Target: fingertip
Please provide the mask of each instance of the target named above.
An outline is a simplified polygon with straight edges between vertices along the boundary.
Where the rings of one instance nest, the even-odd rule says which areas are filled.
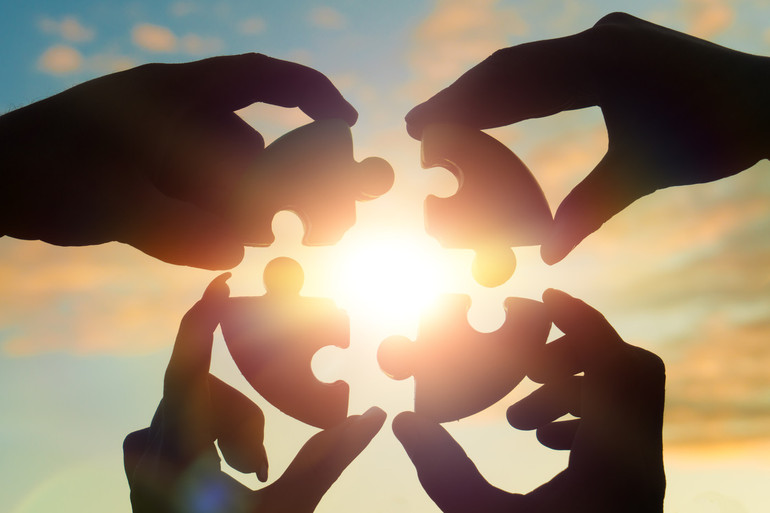
[[[232,276],[232,272],[226,272],[219,275],[212,280],[204,291],[201,299],[210,300],[218,299],[220,298],[229,296],[229,287],[226,281]]]
[[[366,425],[372,428],[376,427],[376,431],[379,431],[388,416],[385,411],[378,407],[374,406],[369,409],[359,417],[357,421],[359,425]]]
[[[567,299],[574,299],[574,297],[558,289],[553,288],[549,288],[543,291],[542,298],[543,303],[553,303],[551,302]]]
[[[416,425],[417,419],[417,415],[412,411],[404,411],[395,416],[392,422],[392,428],[393,432],[400,441],[409,433],[412,427]]]
[[[422,109],[422,104],[415,107],[408,112],[405,117],[406,127],[407,133],[413,138],[417,140],[422,140],[422,132],[425,125],[422,121],[420,113]]]

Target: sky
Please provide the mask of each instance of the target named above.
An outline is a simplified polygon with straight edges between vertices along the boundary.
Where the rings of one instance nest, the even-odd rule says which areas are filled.
[[[537,248],[517,248],[518,268],[509,283],[486,290],[470,278],[470,251],[442,249],[423,229],[423,200],[428,194],[451,195],[457,185],[445,170],[419,168],[419,144],[405,133],[402,115],[498,48],[582,31],[615,9],[749,53],[770,55],[770,0],[579,1],[420,0],[382,2],[110,1],[79,0],[67,2],[10,0],[0,4],[0,113],[18,108],[95,77],[148,62],[183,62],[215,55],[256,51],[311,66],[327,74],[361,115],[353,130],[356,158],[383,156],[397,173],[393,190],[377,200],[358,204],[357,223],[336,247],[302,247],[302,227],[295,215],[283,212],[274,219],[275,245],[250,249],[230,281],[233,295],[262,295],[261,273],[266,263],[277,255],[294,257],[306,270],[305,296],[330,297],[351,315],[351,348],[321,350],[312,365],[320,380],[346,379],[351,385],[351,413],[360,413],[376,403],[392,416],[412,406],[412,381],[394,382],[380,373],[374,356],[379,342],[394,333],[415,337],[420,314],[439,293],[465,293],[473,299],[468,321],[477,330],[492,331],[503,321],[502,300],[508,296],[539,298],[545,287],[558,287],[584,300],[603,313],[625,340],[661,355],[668,368],[664,451],[668,480],[666,511],[750,513],[766,511],[770,496],[770,276],[770,165],[766,160],[732,178],[709,184],[664,190],[640,200],[605,225],[562,262],[550,268],[539,259]],[[160,397],[163,373],[179,321],[215,274],[156,262],[135,249],[118,244],[69,249],[2,237],[0,247],[0,510],[12,513],[130,511],[120,448],[125,434],[148,425]],[[594,107],[489,131],[518,154],[538,179],[553,210],[572,187],[599,161],[608,143],[600,111]],[[505,423],[505,408],[532,387],[525,383],[492,408],[448,427],[492,482],[511,491],[528,491],[566,465],[566,455],[540,448],[531,433],[516,432]],[[318,511],[439,511],[421,490],[409,463],[387,425],[321,502]],[[217,335],[212,370],[251,395],[265,411],[272,482],[314,430],[286,417],[249,389]],[[309,120],[301,112],[256,104],[239,113],[270,141]]]

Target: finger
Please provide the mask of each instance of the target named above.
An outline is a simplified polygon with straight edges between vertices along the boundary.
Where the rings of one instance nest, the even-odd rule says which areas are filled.
[[[542,372],[537,378],[546,378],[550,376],[563,376],[563,372],[595,371],[599,369],[611,368],[613,361],[617,361],[631,346],[625,343],[602,314],[584,302],[565,293],[554,289],[548,289],[543,294],[543,303],[552,322],[566,335],[562,338],[547,344],[533,368],[534,372]]]
[[[500,511],[514,511],[522,498],[494,487],[484,479],[468,456],[447,431],[438,424],[411,412],[403,412],[396,417],[393,422],[394,433],[405,449],[416,469],[421,484],[429,496],[444,513],[466,513],[470,511],[483,511],[492,513]]]
[[[181,322],[170,360],[166,370],[164,384],[164,405],[166,409],[179,407],[175,404],[187,395],[190,390],[196,387],[205,386],[208,395],[208,379],[214,331],[219,323],[225,303],[229,295],[229,288],[226,282],[232,273],[223,273],[215,278],[208,286],[200,299],[184,316]]]
[[[212,414],[214,421],[214,433],[218,441],[218,445],[224,458],[230,466],[243,473],[256,472],[258,479],[263,482],[267,480],[268,474],[268,462],[266,452],[263,444],[265,419],[262,410],[242,393],[213,376],[209,374],[209,383],[212,406]]]
[[[114,202],[113,209],[118,235],[115,240],[129,244],[146,253],[165,262],[213,270],[232,268],[242,260],[244,254],[243,241],[231,233],[229,228],[220,218],[189,203],[164,195],[150,183],[134,184],[134,191],[129,191],[126,199]]]
[[[304,445],[285,472],[276,482],[259,492],[259,500],[265,511],[277,511],[312,512],[326,492],[348,466],[369,443],[381,428],[386,417],[385,412],[378,408],[372,408],[362,415],[349,417],[339,425],[316,434]]]
[[[637,155],[622,155],[618,152],[608,152],[591,173],[566,196],[556,211],[551,232],[541,245],[541,257],[545,263],[552,265],[562,260],[586,237],[600,228],[604,223],[638,199],[653,192],[656,188],[652,181],[643,178],[653,174],[649,171],[635,169],[634,161],[639,160]]]
[[[591,86],[592,52],[588,46],[583,32],[572,36],[520,45],[498,51],[464,74],[455,82],[425,102],[415,107],[406,116],[407,130],[412,137],[420,139],[423,128],[429,123],[457,123],[480,129],[502,126],[526,119],[547,116],[561,111],[596,105],[597,99]]]
[[[536,435],[539,442],[545,446],[555,450],[570,450],[572,446],[581,423],[580,419],[569,420],[549,423],[537,429]]]
[[[210,105],[233,111],[243,108],[255,102],[262,102],[285,107],[298,107],[313,119],[340,118],[352,126],[357,118],[357,113],[325,75],[309,67],[255,53],[216,57],[195,62],[178,65],[191,80],[188,85],[197,85],[198,98]]]
[[[522,430],[533,430],[550,423],[567,414],[579,416],[580,412],[582,381],[582,376],[571,376],[570,378],[555,382],[547,383],[513,405],[507,409],[507,419],[512,427]]]

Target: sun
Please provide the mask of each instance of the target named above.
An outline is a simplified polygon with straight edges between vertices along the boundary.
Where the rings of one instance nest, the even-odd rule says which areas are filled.
[[[435,301],[446,285],[447,272],[445,256],[437,242],[426,236],[398,234],[358,239],[346,246],[338,263],[335,300],[352,315],[361,316],[370,322],[398,327],[415,325],[422,311]]]

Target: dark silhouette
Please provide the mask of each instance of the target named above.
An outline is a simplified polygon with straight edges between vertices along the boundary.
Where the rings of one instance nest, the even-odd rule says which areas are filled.
[[[711,181],[735,174],[770,156],[770,94],[770,59],[734,51],[621,13],[604,16],[594,27],[572,36],[525,44],[500,50],[461,76],[457,81],[407,114],[407,131],[419,140],[425,126],[432,123],[458,123],[474,128],[491,128],[574,109],[598,105],[602,109],[609,137],[608,152],[594,170],[565,198],[555,213],[553,234],[540,246],[543,259],[550,264],[560,261],[583,239],[636,199],[665,187]]]
[[[252,163],[265,146],[262,137],[233,112],[256,102],[299,108],[313,119],[340,118],[352,126],[358,114],[324,75],[304,66],[254,53],[212,58],[184,64],[150,64],[91,80],[63,92],[0,117],[0,144],[4,183],[0,190],[0,235],[70,246],[97,244],[115,240],[128,243],[150,255],[168,262],[212,269],[230,268],[242,261],[244,241],[220,218],[217,199]]]
[[[263,278],[266,293],[261,296],[229,297],[220,319],[222,333],[230,354],[244,377],[262,397],[284,413],[307,424],[321,428],[330,428],[347,418],[350,386],[345,382],[321,383],[311,371],[311,361],[316,352],[325,346],[350,347],[350,321],[348,315],[329,298],[307,297],[299,294],[304,284],[304,271],[298,262],[287,257],[280,257],[270,261],[265,267]]]
[[[449,513],[484,512],[488,513],[621,512],[662,512],[665,487],[662,452],[662,432],[665,374],[663,362],[652,353],[625,343],[601,314],[584,303],[560,291],[548,290],[543,294],[543,302],[553,323],[563,332],[564,336],[543,347],[531,367],[528,377],[544,385],[508,409],[508,421],[518,429],[536,429],[538,440],[549,448],[570,450],[569,466],[549,482],[524,495],[509,493],[494,487],[484,479],[462,449],[439,424],[412,412],[401,413],[394,419],[393,429],[416,467],[420,481],[428,494],[443,511]],[[576,420],[556,421],[568,412],[576,416]]]
[[[313,511],[324,494],[349,464],[368,444],[381,427],[386,413],[374,407],[362,415],[349,417],[339,424],[315,435],[306,443],[282,476],[272,484],[258,491],[252,491],[220,471],[220,462],[214,445],[215,439],[227,463],[241,472],[255,472],[261,481],[267,480],[268,462],[263,443],[264,416],[257,406],[241,393],[209,374],[213,332],[222,317],[229,295],[226,273],[213,280],[199,301],[183,317],[165,377],[163,397],[150,426],[127,436],[124,443],[125,468],[131,490],[131,503],[135,513],[163,513],[205,511],[228,513],[285,511],[301,513]]]

